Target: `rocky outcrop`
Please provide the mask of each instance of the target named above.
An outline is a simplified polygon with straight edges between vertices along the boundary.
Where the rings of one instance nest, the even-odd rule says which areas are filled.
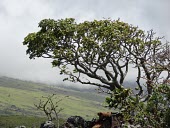
[[[133,121],[128,121],[127,124],[125,123],[123,115],[120,113],[104,112],[99,112],[98,115],[99,118],[97,119],[92,119],[91,121],[87,121],[82,118],[83,117],[77,116],[73,116],[69,117],[65,123],[61,126],[59,127],[62,128],[125,128],[123,127],[132,128],[141,128],[141,126],[139,125],[135,125],[134,126]]]

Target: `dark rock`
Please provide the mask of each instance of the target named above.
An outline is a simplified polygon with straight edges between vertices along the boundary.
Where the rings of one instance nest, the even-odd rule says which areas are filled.
[[[69,123],[69,124],[74,126],[75,127],[80,127],[84,128],[84,123],[85,121],[82,117],[78,116],[72,116],[67,119],[67,123]]]

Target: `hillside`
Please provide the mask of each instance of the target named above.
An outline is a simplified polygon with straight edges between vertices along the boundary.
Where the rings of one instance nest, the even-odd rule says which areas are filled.
[[[61,112],[61,116],[66,117],[73,115],[79,115],[84,117],[85,118],[91,118],[95,116],[97,112],[102,111],[107,111],[109,110],[101,106],[104,100],[104,96],[96,93],[94,92],[90,92],[74,90],[69,89],[60,87],[56,87],[43,84],[26,81],[5,77],[0,77],[0,115],[19,115],[42,116],[42,114],[39,110],[38,111],[34,105],[34,104],[38,104],[40,99],[42,99],[42,96],[47,96],[51,94],[56,94],[56,95],[58,99],[62,98],[66,95],[70,97],[64,99],[62,102],[60,102],[59,106],[65,109]]]

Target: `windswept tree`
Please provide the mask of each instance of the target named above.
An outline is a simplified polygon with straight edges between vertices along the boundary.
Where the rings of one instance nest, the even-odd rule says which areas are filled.
[[[77,24],[73,18],[60,19],[62,20],[44,19],[39,24],[40,30],[37,32],[28,34],[25,38],[23,44],[27,46],[27,50],[26,53],[30,55],[30,59],[34,59],[38,57],[48,58],[52,59],[52,66],[60,68],[60,74],[67,76],[64,80],[68,80],[72,82],[78,82],[83,84],[94,85],[100,88],[100,89],[109,90],[110,97],[106,97],[106,102],[110,108],[116,108],[122,113],[126,121],[133,120],[134,124],[138,124],[142,127],[167,128],[170,126],[169,122],[170,104],[170,86],[169,88],[170,80],[170,42],[162,43],[162,37],[156,37],[154,32],[151,30],[146,32],[135,26],[117,20],[113,21],[109,19],[103,20],[85,21]],[[136,75],[132,76],[136,82],[138,91],[134,96],[130,89],[126,89],[125,80],[132,68],[136,69]],[[143,93],[145,88],[146,93]]]
[[[79,82],[83,84],[93,85],[113,91],[113,90],[118,89],[126,90],[124,86],[124,82],[126,77],[130,71],[131,67],[136,68],[137,74],[134,78],[136,82],[139,89],[138,96],[142,95],[143,90],[143,86],[140,84],[143,78],[146,82],[146,86],[147,92],[146,101],[152,93],[153,87],[156,82],[160,81],[162,72],[166,72],[166,77],[164,77],[164,81],[168,80],[170,76],[169,64],[170,64],[168,51],[161,42],[162,38],[156,37],[154,32],[151,30],[147,32],[144,31],[135,26],[123,22],[119,20],[113,21],[109,19],[103,20],[85,21],[81,23],[76,23],[73,18],[68,18],[64,19],[57,20],[49,19],[44,19],[39,23],[40,31],[28,34],[25,38],[23,44],[27,46],[27,50],[26,53],[29,54],[30,59],[33,59],[37,57],[50,58],[52,59],[52,66],[60,68],[60,74],[64,74],[69,77],[63,79],[73,82]],[[168,42],[166,48],[170,45]]]

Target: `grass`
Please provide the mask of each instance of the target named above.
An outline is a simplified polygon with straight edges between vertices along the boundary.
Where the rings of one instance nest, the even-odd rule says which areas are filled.
[[[14,127],[23,125],[27,127],[32,127],[30,126],[39,127],[41,123],[46,119],[44,118],[31,117],[25,116],[1,116],[0,119],[0,127],[3,128],[14,128]]]
[[[77,115],[81,116],[87,119],[90,119],[97,115],[95,114],[100,111],[107,111],[109,110],[101,106],[102,102],[100,101],[104,101],[104,96],[100,95],[96,93],[82,92],[69,89],[65,88],[53,87],[48,85],[19,80],[5,77],[0,77],[0,115],[18,115],[33,116],[31,117],[38,116],[44,116],[41,112],[37,110],[34,104],[38,104],[40,99],[42,99],[42,96],[47,96],[51,94],[56,94],[56,95],[58,99],[62,98],[67,95],[70,97],[64,99],[63,101],[59,103],[59,107],[64,109],[61,113],[61,118],[66,118],[70,116]]]
[[[28,128],[39,128],[41,123],[42,123],[47,120],[45,119],[47,118],[32,116],[19,116],[21,115],[13,116],[15,115],[11,116],[12,115],[8,116],[0,116],[0,128],[15,128],[15,127],[24,125],[25,126]],[[60,120],[61,125],[64,121],[65,120],[60,119]],[[55,120],[54,123],[56,123]]]

